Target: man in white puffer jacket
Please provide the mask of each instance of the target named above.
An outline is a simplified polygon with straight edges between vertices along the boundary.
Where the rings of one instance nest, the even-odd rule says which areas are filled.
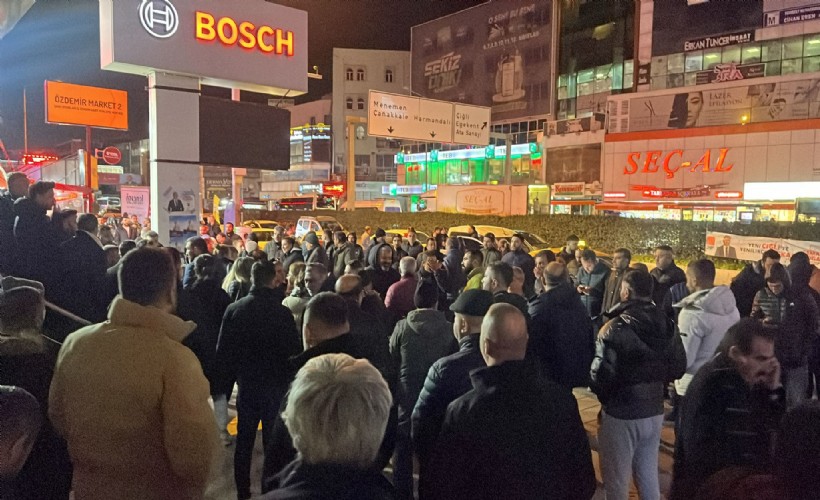
[[[714,263],[705,259],[690,262],[686,269],[687,287],[691,294],[673,306],[680,309],[678,324],[687,358],[687,369],[682,378],[674,382],[676,394],[684,398],[688,385],[701,366],[714,357],[717,348],[729,328],[739,321],[740,317],[734,296],[728,286],[715,286],[714,282],[716,273]]]

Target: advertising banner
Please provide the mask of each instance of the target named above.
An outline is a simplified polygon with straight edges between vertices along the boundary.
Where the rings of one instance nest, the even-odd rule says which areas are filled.
[[[122,130],[128,130],[128,107],[127,92],[119,90],[70,84],[61,82],[45,81],[45,119],[47,123],[86,126]]]
[[[473,186],[439,185],[436,191],[436,211],[455,213],[463,213],[475,215],[497,215],[501,216],[514,215],[527,215],[527,186],[486,186],[479,187]]]
[[[609,133],[617,133],[672,129],[677,129],[801,119],[820,117],[820,79],[802,79],[775,83],[755,84],[742,84],[715,89],[628,98],[628,104],[623,106],[624,100],[610,100],[608,107],[610,112]]]
[[[792,8],[766,12],[764,16],[764,26],[769,27],[784,24],[790,24],[800,22],[812,21],[820,18],[820,4],[813,2],[805,2],[807,5],[800,7],[793,6]]]
[[[769,249],[773,249],[780,253],[782,265],[788,265],[792,255],[798,252],[805,252],[813,265],[820,265],[820,242],[815,242],[776,238],[743,236],[726,233],[709,231],[706,238],[705,252],[707,256],[730,258],[748,261],[756,261],[761,259],[762,253]]]
[[[654,0],[652,31],[652,56],[673,54],[693,50],[707,49],[732,44],[748,42],[754,40],[754,30],[763,26],[763,8],[764,0],[730,0],[710,1],[694,3],[681,0]]]
[[[699,85],[714,83],[722,83],[722,82],[743,80],[753,78],[759,78],[765,76],[765,63],[741,65],[734,63],[728,63],[724,64],[719,64],[712,70],[696,72],[696,84]]]
[[[150,188],[147,186],[121,186],[121,211],[130,215],[138,215],[141,221],[149,217],[150,207]]]
[[[415,94],[425,97],[492,108],[492,120],[513,119],[551,113],[552,63],[552,0],[508,0],[503,2],[489,2],[412,28],[412,88]]]
[[[545,128],[546,135],[561,135],[569,133],[587,132],[592,131],[603,130],[605,126],[606,116],[604,113],[595,113],[591,116],[580,118],[556,121],[550,121],[546,123]]]
[[[578,147],[549,148],[545,158],[546,164],[546,184],[569,183],[591,183],[601,180],[601,148],[600,143]]]

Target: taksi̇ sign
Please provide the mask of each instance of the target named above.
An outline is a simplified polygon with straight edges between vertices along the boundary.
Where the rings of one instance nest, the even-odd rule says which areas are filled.
[[[100,0],[101,68],[109,70],[144,75],[156,71],[198,77],[204,84],[235,88],[265,93],[299,95],[307,91],[308,28],[306,12],[261,0],[138,0],[127,1]]]
[[[661,173],[671,180],[679,171],[686,170],[692,173],[697,172],[710,173],[731,171],[735,164],[727,162],[727,156],[731,148],[720,148],[714,156],[712,150],[708,150],[694,163],[690,160],[684,160],[684,150],[678,149],[667,152],[657,150],[653,151],[629,153],[626,159],[627,163],[623,168],[623,173],[630,176],[639,173],[651,174]]]
[[[368,98],[368,135],[381,137],[400,138],[420,141],[477,145],[483,145],[489,143],[490,108],[475,106],[374,91],[370,90]]]

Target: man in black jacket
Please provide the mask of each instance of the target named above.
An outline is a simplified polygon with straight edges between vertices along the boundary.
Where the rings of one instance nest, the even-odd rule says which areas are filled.
[[[0,273],[4,275],[8,275],[12,273],[15,256],[15,250],[14,227],[16,215],[14,211],[14,204],[18,198],[25,197],[28,191],[29,183],[25,174],[18,172],[13,172],[7,176],[8,191],[4,192],[0,198]]]
[[[718,355],[701,368],[690,383],[681,410],[680,432],[676,439],[673,482],[670,499],[675,500],[688,500],[696,497],[697,489],[713,474],[730,466],[743,466],[765,468],[772,465],[772,438],[785,411],[785,393],[780,378],[780,366],[775,354],[773,332],[753,319],[745,318],[730,328],[718,349]]]
[[[271,443],[279,409],[291,379],[287,360],[301,351],[301,343],[291,312],[281,304],[282,299],[280,286],[284,279],[281,266],[268,261],[255,262],[252,268],[252,287],[248,296],[230,305],[225,313],[217,347],[216,393],[230,394],[235,381],[239,384],[237,403],[238,430],[234,463],[234,474],[239,500],[250,498],[250,479],[251,461],[258,424],[262,421],[264,445]]]
[[[15,215],[14,234],[17,251],[16,262],[14,271],[17,276],[41,282],[45,285],[47,299],[56,291],[54,286],[58,284],[58,275],[55,271],[58,264],[54,257],[54,251],[58,246],[59,239],[56,228],[45,213],[55,207],[54,182],[39,181],[29,186],[28,197],[18,198],[14,204]]]
[[[407,255],[411,257],[416,258],[425,250],[423,245],[417,239],[417,235],[416,231],[412,228],[410,228],[407,233],[406,239],[401,244],[402,248]]]
[[[659,499],[658,450],[663,419],[664,385],[671,381],[669,374],[670,347],[675,333],[671,320],[652,302],[653,278],[643,271],[630,271],[623,279],[621,291],[621,305],[612,312],[615,316],[603,326],[598,337],[595,355],[591,368],[592,389],[602,403],[602,418],[598,436],[601,467],[607,498],[619,499],[627,497],[633,473],[641,499]],[[685,352],[683,367],[685,371]]]
[[[672,318],[674,314],[671,305],[671,301],[667,302],[666,299],[667,294],[672,287],[677,284],[686,282],[686,276],[684,271],[674,263],[674,251],[669,245],[661,245],[655,248],[655,260],[656,266],[650,273],[655,282],[652,297],[653,302],[668,316]],[[668,308],[664,308],[664,304],[668,304]]]
[[[514,274],[513,268],[507,263],[496,261],[488,266],[485,271],[482,280],[482,286],[483,290],[488,291],[492,294],[493,299],[493,303],[508,303],[518,308],[529,322],[530,318],[529,311],[529,307],[526,299],[520,295],[509,293],[508,289],[513,280]]]
[[[283,271],[287,277],[291,265],[296,262],[304,262],[304,257],[302,252],[295,244],[295,240],[289,236],[283,238],[281,244],[283,259]]]
[[[520,267],[524,273],[524,295],[527,297],[533,296],[535,289],[534,285],[535,281],[534,269],[535,267],[535,260],[525,250],[523,244],[524,241],[523,236],[517,234],[512,236],[510,240],[511,246],[511,251],[507,253],[502,257],[502,261],[508,264],[512,267]]]
[[[780,262],[780,255],[775,249],[768,249],[763,253],[760,261],[746,265],[742,271],[732,280],[730,288],[735,296],[737,307],[741,317],[750,317],[753,304],[754,298],[758,291],[766,286],[765,276],[773,265]]]
[[[458,352],[440,359],[431,366],[412,414],[412,440],[419,463],[419,498],[425,498],[430,494],[425,492],[427,468],[431,451],[435,444],[445,417],[448,404],[472,389],[469,374],[472,370],[487,366],[479,349],[479,339],[483,319],[494,301],[491,293],[485,290],[470,290],[461,294],[450,308],[456,314],[453,329],[459,348]]]
[[[324,354],[339,353],[347,354],[357,359],[364,358],[370,360],[375,358],[372,348],[357,340],[350,332],[347,303],[341,296],[330,292],[323,292],[311,297],[304,314],[303,343],[306,351],[291,358],[288,363],[289,371],[288,384],[294,379],[297,372],[309,360]],[[272,438],[265,445],[265,457],[262,486],[263,493],[270,491],[277,483],[274,478],[280,471],[292,461],[296,454],[290,436],[281,418],[281,407],[280,416],[276,418]],[[391,411],[391,415],[380,451],[374,466],[377,470],[383,469],[388,462],[394,448],[397,420],[395,411]]]
[[[84,214],[79,217],[77,225],[78,229],[75,236],[61,245],[65,273],[64,277],[71,286],[65,287],[57,304],[64,304],[65,308],[82,318],[94,323],[105,321],[108,303],[105,288],[107,265],[105,254],[101,243],[96,235],[98,227],[98,218],[92,214]]]
[[[431,498],[461,498],[480,499],[523,498],[590,499],[595,492],[596,484],[588,440],[579,415],[577,403],[570,391],[538,376],[537,370],[525,358],[527,347],[527,333],[526,320],[518,309],[508,304],[494,304],[489,310],[482,325],[479,347],[488,367],[471,372],[473,389],[449,405],[439,440],[434,449],[429,469],[430,473],[429,488]]]
[[[334,232],[335,247],[332,253],[328,253],[329,259],[332,266],[332,273],[335,278],[338,278],[345,274],[344,271],[347,265],[354,261],[355,257],[350,244],[347,240],[345,233],[341,231]]]
[[[545,292],[538,296],[530,305],[531,320],[530,351],[538,361],[542,374],[547,378],[568,388],[589,386],[589,368],[594,352],[594,334],[592,322],[578,294],[569,281],[569,276],[565,265],[558,262],[550,262],[544,270]]]

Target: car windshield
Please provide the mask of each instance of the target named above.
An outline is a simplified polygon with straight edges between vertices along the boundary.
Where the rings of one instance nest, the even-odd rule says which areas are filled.
[[[529,245],[535,247],[540,247],[548,245],[543,239],[534,234],[525,232],[520,232],[520,234]]]
[[[256,224],[255,222],[256,227],[262,228],[265,229],[274,229],[279,224],[275,223],[261,223],[257,222]]]

